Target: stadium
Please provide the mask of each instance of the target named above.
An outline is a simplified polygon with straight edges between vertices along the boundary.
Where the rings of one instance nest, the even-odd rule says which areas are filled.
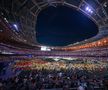
[[[108,90],[108,0],[0,0],[0,90],[58,90]]]

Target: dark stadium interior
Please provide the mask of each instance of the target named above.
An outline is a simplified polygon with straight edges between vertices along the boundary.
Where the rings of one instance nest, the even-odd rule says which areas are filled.
[[[108,0],[0,0],[0,90],[108,90]]]
[[[98,28],[96,24],[90,19],[85,15],[78,11],[72,8],[65,6],[59,6],[55,7],[51,6],[47,8],[40,12],[37,18],[36,29],[37,33],[36,37],[39,44],[40,43],[44,45],[55,46],[64,46],[78,42],[85,40],[97,35],[98,31]]]

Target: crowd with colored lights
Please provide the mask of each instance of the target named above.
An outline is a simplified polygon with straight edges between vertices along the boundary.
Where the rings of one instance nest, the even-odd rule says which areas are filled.
[[[19,75],[17,75],[8,79],[4,80],[0,79],[0,90],[42,90],[51,89],[58,90],[56,89],[61,90],[108,90],[108,85],[104,79],[105,79],[103,73],[99,72],[101,71],[96,72],[92,72],[92,73],[85,69],[86,70],[74,69],[75,70],[71,69],[62,69],[58,70],[54,69],[55,70],[42,69],[38,70],[37,69],[33,70],[22,70],[20,74],[19,72]],[[80,89],[81,88],[83,89]]]
[[[50,62],[49,66],[47,64],[47,68],[37,68],[35,67],[35,69],[29,68],[29,70],[26,66],[26,70],[22,69],[20,73],[8,79],[3,79],[5,80],[0,79],[0,90],[44,90],[48,89],[61,90],[108,90],[107,84],[104,77],[104,72],[102,72],[98,70],[92,71],[86,69],[88,68],[84,68],[82,69],[78,68],[72,69],[74,68],[70,68],[64,69],[66,68],[61,68],[58,67],[60,64],[58,66],[56,65],[56,68],[51,69],[50,64],[51,64]],[[20,64],[24,66],[25,65],[31,64],[27,61],[28,62],[20,63],[18,65]],[[46,62],[47,61],[45,61],[41,61],[37,64],[41,64],[42,67]],[[52,62],[52,66],[55,67],[54,65],[54,62]],[[36,64],[38,61],[37,59],[37,61],[35,64],[36,67]],[[69,65],[68,63],[67,66]],[[75,66],[78,67],[80,66]],[[59,68],[60,69],[56,69],[58,68]],[[64,66],[63,64],[62,66]],[[45,65],[44,67],[46,67]],[[18,69],[17,67],[16,69]]]
[[[105,72],[108,68],[107,61],[105,62],[93,60],[91,60],[87,59],[89,60],[77,59],[69,61],[67,60],[64,61],[61,59],[58,61],[51,60],[51,61],[44,59],[33,59],[35,60],[30,60],[16,61],[13,67],[14,68],[24,70],[36,70],[34,69],[40,70],[44,69],[48,70],[52,70],[56,69],[57,70],[66,69],[70,69],[74,70],[76,69],[83,70],[85,69],[91,72],[92,71],[96,71],[94,72],[99,71]]]

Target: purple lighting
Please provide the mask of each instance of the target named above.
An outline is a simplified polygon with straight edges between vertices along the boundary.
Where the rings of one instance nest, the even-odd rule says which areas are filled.
[[[18,28],[16,24],[12,25],[17,29]]]
[[[90,10],[88,9],[90,8],[86,7],[86,11]]]
[[[86,7],[86,9],[85,10],[90,13],[92,14],[93,12],[90,7]]]
[[[15,24],[13,24],[14,28],[18,31],[18,26]]]

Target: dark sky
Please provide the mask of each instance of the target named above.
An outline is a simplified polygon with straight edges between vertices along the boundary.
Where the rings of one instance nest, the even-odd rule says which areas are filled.
[[[47,8],[43,10],[42,10],[38,16],[36,27],[36,31],[37,33],[36,37],[38,42],[45,45],[56,46],[66,46],[66,45],[81,41],[96,35],[98,31],[98,29],[96,25],[94,24],[92,20],[91,20],[86,16],[80,12],[79,12],[74,9],[64,6],[61,6],[53,7],[51,6]]]

